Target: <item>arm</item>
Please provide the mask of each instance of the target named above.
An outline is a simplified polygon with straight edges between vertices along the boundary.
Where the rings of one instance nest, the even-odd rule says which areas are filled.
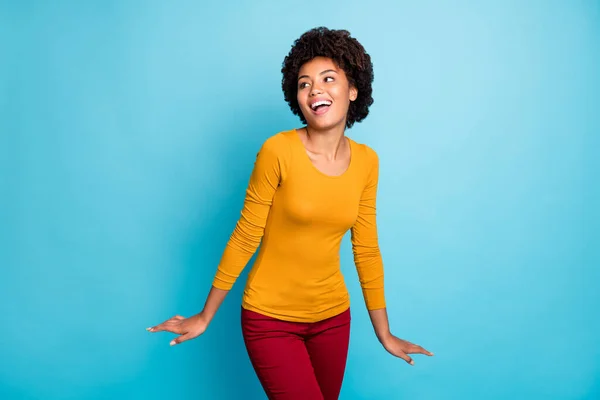
[[[420,346],[398,338],[393,335],[390,330],[384,293],[384,279],[383,264],[378,242],[376,218],[376,200],[379,172],[379,161],[376,153],[369,149],[372,154],[371,168],[367,182],[359,203],[359,214],[356,222],[352,229],[352,245],[355,262],[365,301],[375,333],[379,341],[389,353],[403,359],[411,365],[415,364],[408,354],[417,353],[429,355],[434,355]]]
[[[206,300],[203,310],[200,313],[200,318],[204,319],[205,324],[208,326],[212,320],[217,311],[223,302],[226,296],[230,292],[227,290],[223,290],[212,286]]]
[[[264,230],[275,192],[281,181],[282,169],[281,150],[273,136],[265,142],[258,153],[246,192],[244,204],[240,217],[224,251],[213,281],[213,287],[226,291],[230,290],[244,268],[257,249],[264,234]]]
[[[371,310],[369,312],[370,319],[374,329],[376,335],[379,341],[383,344],[388,340],[391,335],[388,318],[387,311],[386,307],[381,309]]]
[[[271,207],[273,197],[281,179],[281,168],[280,149],[272,136],[265,142],[258,153],[248,186],[243,208],[240,217],[224,251],[203,309],[200,313],[187,318],[177,315],[156,326],[146,329],[151,332],[168,331],[182,335],[172,340],[171,345],[195,338],[205,331],[241,272],[257,249],[263,236],[267,218]]]
[[[369,311],[381,309],[385,309],[386,305],[384,291],[384,275],[383,264],[378,242],[378,236],[376,218],[376,200],[379,171],[379,163],[377,155],[373,150],[368,149],[370,160],[368,177],[360,199],[357,219],[351,230],[351,240],[354,259],[366,306]]]

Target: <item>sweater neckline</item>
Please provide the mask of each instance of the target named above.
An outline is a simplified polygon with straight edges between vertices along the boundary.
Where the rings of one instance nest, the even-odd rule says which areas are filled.
[[[345,138],[347,139],[350,146],[350,161],[347,168],[339,175],[329,175],[318,169],[311,160],[308,155],[305,147],[301,139],[299,134],[298,129],[293,129],[291,133],[294,137],[294,140],[298,143],[303,156],[302,158],[309,164],[312,169],[322,176],[331,179],[340,179],[349,174],[353,166],[356,153],[354,144],[352,139],[344,135]]]

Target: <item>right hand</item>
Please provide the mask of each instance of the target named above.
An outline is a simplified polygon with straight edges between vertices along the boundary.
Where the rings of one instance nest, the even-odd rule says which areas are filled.
[[[162,323],[152,327],[146,328],[147,331],[152,332],[156,332],[165,331],[175,333],[180,335],[171,341],[170,344],[172,346],[197,337],[204,333],[208,327],[208,322],[204,316],[200,313],[188,318],[177,315],[167,320]]]

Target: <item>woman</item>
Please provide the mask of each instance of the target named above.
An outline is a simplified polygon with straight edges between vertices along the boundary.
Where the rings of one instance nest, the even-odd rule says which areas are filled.
[[[340,270],[339,250],[342,237],[350,229],[354,258],[365,301],[377,337],[387,351],[413,365],[412,353],[432,355],[429,351],[392,335],[389,328],[384,295],[383,265],[378,244],[376,221],[376,196],[379,166],[377,154],[373,150],[346,137],[344,131],[365,118],[372,103],[373,68],[370,57],[359,42],[346,31],[317,28],[303,34],[294,44],[283,64],[283,92],[292,112],[300,117],[306,127],[278,133],[265,141],[258,154],[248,187],[241,216],[224,252],[203,310],[197,315],[187,318],[176,316],[147,330],[152,332],[167,331],[179,334],[170,344],[174,345],[201,335],[207,328],[226,295],[262,240],[262,245],[245,287],[241,315],[243,336],[250,359],[269,399],[337,399],[341,388],[347,356],[350,327],[349,296]]]

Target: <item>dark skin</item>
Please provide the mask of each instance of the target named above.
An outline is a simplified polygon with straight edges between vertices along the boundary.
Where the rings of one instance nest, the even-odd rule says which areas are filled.
[[[358,97],[358,90],[350,84],[344,72],[330,58],[317,57],[303,65],[298,74],[298,103],[307,122],[307,127],[297,131],[305,147],[307,154],[317,169],[327,175],[341,175],[350,163],[351,153],[345,135],[346,118],[350,103]],[[171,341],[172,346],[199,336],[204,333],[229,291],[212,287],[206,301],[204,308],[200,313],[188,318],[177,315],[156,326],[146,329],[151,332],[165,331],[180,335]],[[406,361],[410,366],[415,364],[410,354],[419,354],[434,356],[431,352],[418,345],[397,337],[391,333],[386,308],[369,311],[370,319],[379,342],[391,354]],[[325,113],[316,113],[311,107],[312,102],[323,100],[331,104]]]

